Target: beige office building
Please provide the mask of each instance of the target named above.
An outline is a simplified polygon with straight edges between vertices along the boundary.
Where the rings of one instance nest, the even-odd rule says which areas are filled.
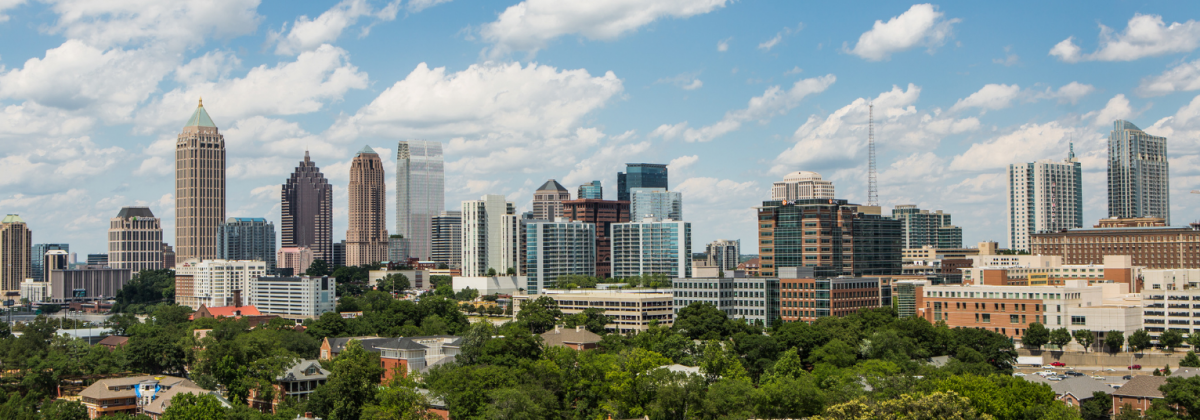
[[[138,273],[143,270],[155,270],[163,268],[163,255],[162,238],[163,234],[160,222],[148,207],[123,207],[116,217],[110,219],[110,228],[108,234],[108,245],[109,267],[117,269],[128,269],[133,273]]]
[[[772,189],[772,201],[791,201],[807,199],[834,199],[835,191],[832,182],[822,179],[821,175],[815,172],[807,171],[798,171],[786,175],[783,181],[774,183]]]
[[[553,221],[558,217],[563,217],[563,201],[567,201],[571,199],[569,191],[554,179],[551,179],[546,182],[534,192],[533,206],[534,220]]]
[[[545,296],[554,299],[565,316],[580,313],[589,308],[603,309],[606,316],[610,317],[610,323],[605,326],[608,331],[623,333],[647,330],[652,321],[657,321],[660,326],[668,327],[673,325],[674,317],[673,305],[674,297],[669,293],[627,293],[591,292],[589,293],[572,293],[529,295],[513,295],[514,307],[513,314],[514,320],[524,302]]]
[[[31,232],[23,220],[17,214],[9,214],[0,221],[0,289],[5,292],[13,291],[19,292],[21,283],[32,275],[31,259],[32,239]]]
[[[366,145],[353,159],[350,172],[349,195],[349,226],[346,236],[346,266],[357,266],[388,260],[388,232],[386,228],[386,187],[384,179],[385,172],[379,155]]]
[[[225,177],[226,159],[224,139],[202,105],[202,100],[199,105],[177,138],[176,153],[176,257],[180,262],[192,259],[212,259],[217,257],[217,229],[225,220],[226,181]]]

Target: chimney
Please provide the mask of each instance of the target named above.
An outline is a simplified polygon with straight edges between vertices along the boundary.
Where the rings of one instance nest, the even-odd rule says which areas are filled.
[[[241,294],[241,290],[233,290],[233,306],[236,307],[241,307],[242,305]]]
[[[578,332],[581,332],[582,328],[582,326],[577,325],[575,329],[577,333]]]
[[[556,324],[555,327],[555,333],[560,333],[560,325]]]

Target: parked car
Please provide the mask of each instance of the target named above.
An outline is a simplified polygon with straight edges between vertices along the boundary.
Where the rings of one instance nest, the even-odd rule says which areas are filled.
[[[1103,370],[1106,372],[1115,372],[1115,369],[1113,368],[1107,368]]]
[[[1056,367],[1052,365],[1043,365],[1042,368],[1045,369],[1053,369]]]
[[[1038,375],[1044,377],[1053,376],[1056,374],[1055,373],[1051,371],[1042,371],[1040,372],[1039,372],[1034,373]]]
[[[1095,375],[1091,376],[1091,378],[1099,380],[1104,380],[1105,378],[1105,377],[1098,375]]]
[[[1065,378],[1061,376],[1049,376],[1045,378],[1050,381],[1061,381]]]
[[[1023,377],[1028,376],[1024,373],[1018,372],[1014,372],[1013,375],[1015,377]]]
[[[1051,362],[1051,366],[1058,367],[1064,367],[1067,365],[1063,362],[1057,361],[1052,363]]]
[[[1084,374],[1079,372],[1073,371],[1069,371],[1065,372],[1065,376],[1066,375],[1078,377],[1079,376],[1084,376]]]
[[[1126,375],[1121,378],[1124,380],[1130,380],[1134,377],[1131,375]]]
[[[1138,364],[1135,364],[1128,367],[1129,370],[1138,370],[1142,369],[1142,366]]]

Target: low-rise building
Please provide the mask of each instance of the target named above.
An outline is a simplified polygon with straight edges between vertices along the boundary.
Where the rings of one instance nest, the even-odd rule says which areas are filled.
[[[546,295],[555,300],[564,315],[571,315],[580,313],[589,308],[603,309],[606,316],[610,317],[610,323],[606,325],[606,330],[621,333],[647,330],[653,321],[665,327],[674,324],[673,299],[671,293],[623,293],[601,292],[583,292],[579,293],[557,293],[541,295],[513,295],[514,306],[513,313],[514,320],[524,303]]]
[[[368,285],[375,288],[379,281],[390,275],[397,274],[401,274],[408,278],[411,290],[425,291],[435,289],[430,279],[431,274],[429,270],[422,270],[420,269],[412,270],[386,269],[372,270],[368,272]]]
[[[330,372],[322,368],[319,360],[299,360],[280,375],[273,385],[274,391],[272,399],[262,398],[255,389],[250,390],[248,399],[249,406],[265,413],[274,413],[277,405],[283,402],[285,398],[291,398],[297,400],[307,400],[316,389],[327,382]]]
[[[263,261],[239,260],[207,260],[199,261],[192,259],[177,264],[175,280],[176,290],[175,298],[177,304],[191,307],[197,311],[202,305],[213,307],[227,306],[232,304],[234,291],[246,290],[251,279],[268,275],[268,264]]]
[[[1067,229],[1062,231],[1032,234],[1032,253],[1061,256],[1066,263],[1078,265],[1102,263],[1107,255],[1129,255],[1133,264],[1153,269],[1200,268],[1200,224],[1194,223],[1185,227],[1167,227],[1164,219],[1151,217],[1131,219],[1102,219],[1092,228]]]
[[[1175,330],[1187,335],[1200,332],[1200,269],[1168,269],[1164,270],[1143,270],[1141,275],[1142,297],[1144,306],[1143,321],[1146,330],[1157,340],[1158,335],[1167,330]]]
[[[541,334],[543,341],[546,346],[551,346],[564,347],[579,351],[592,349],[596,348],[601,340],[600,336],[587,330],[580,326],[573,328],[566,328],[556,325],[554,330]]]
[[[49,300],[53,303],[63,303],[73,301],[82,301],[105,300],[114,298],[116,294],[131,278],[131,269],[117,269],[90,265],[80,269],[56,270],[50,271]]]
[[[336,307],[336,279],[329,276],[295,276],[291,277],[258,277],[250,279],[248,293],[248,303],[263,313],[291,317],[315,318],[326,312],[333,312]]]
[[[875,308],[891,305],[891,279],[887,277],[848,277],[818,278],[806,277],[788,278],[788,268],[779,269],[786,277],[779,279],[780,311],[781,319],[786,322],[813,322],[822,317],[834,316],[838,317],[848,315],[863,309]],[[807,274],[811,275],[811,268]]]
[[[31,303],[43,302],[49,299],[49,286],[51,283],[47,281],[37,281],[34,279],[25,279],[20,286],[20,297]]]
[[[780,318],[780,280],[776,278],[735,277],[728,274],[725,278],[714,277],[678,278],[673,280],[674,314],[678,314],[679,310],[695,302],[701,302],[711,304],[726,313],[729,318],[744,319],[750,322],[757,322],[770,328],[774,320]]]
[[[277,252],[276,256],[279,272],[283,273],[283,269],[290,269],[293,275],[303,275],[311,265],[315,259],[313,250],[306,246],[293,246],[291,247],[281,247]]]
[[[331,360],[339,355],[351,341],[359,341],[366,351],[380,353],[380,360],[384,371],[381,381],[386,382],[398,376],[404,377],[414,372],[425,372],[432,367],[451,362],[455,360],[461,348],[461,337],[445,335],[444,336],[390,337],[344,337],[323,339],[320,352],[320,360]]]
[[[1162,399],[1164,396],[1159,388],[1167,382],[1167,378],[1160,376],[1135,376],[1119,389],[1112,392],[1113,417],[1117,418],[1126,408],[1136,410],[1139,416],[1144,415],[1148,410],[1154,399]]]
[[[1072,265],[1063,263],[1063,258],[1059,256],[1035,255],[1021,255],[1017,256],[974,256],[972,267],[963,268],[963,282],[988,285],[1061,285],[1070,280],[1085,280],[1091,283],[1112,282],[1122,284],[1126,293],[1135,293],[1139,291],[1135,280],[1139,277],[1143,267],[1132,266],[1130,256],[1114,255],[1105,256],[1103,264]]]
[[[129,337],[123,336],[111,335],[104,338],[95,345],[104,347],[110,351],[113,351],[120,347],[124,347],[123,346],[128,343]]]
[[[452,278],[452,286],[454,291],[458,292],[468,288],[477,290],[481,296],[496,294],[515,294],[519,292],[524,292],[527,281],[527,276],[509,276],[469,277],[457,276]]]
[[[95,419],[105,416],[123,413],[130,415],[146,414],[154,418],[162,413],[172,396],[184,391],[200,394],[206,394],[210,392],[203,389],[190,380],[171,376],[161,376],[144,375],[120,378],[100,379],[80,392],[80,400],[86,408],[90,419]],[[147,407],[153,403],[155,407]]]

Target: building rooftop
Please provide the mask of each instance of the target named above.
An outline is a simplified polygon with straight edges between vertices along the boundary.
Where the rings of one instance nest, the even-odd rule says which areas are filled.
[[[535,191],[553,191],[568,192],[568,190],[555,180],[551,178]]]
[[[787,174],[784,178],[782,182],[790,182],[813,181],[818,181],[822,180],[822,176],[818,173],[810,171],[798,171]]]
[[[23,219],[21,219],[19,215],[15,214],[9,214],[3,218],[3,219],[0,223],[8,224],[9,223],[24,223]]]
[[[129,218],[134,217],[151,218],[155,217],[151,210],[147,207],[123,207],[119,212],[117,216],[119,218]]]
[[[208,127],[217,128],[203,106],[201,98],[197,108],[184,127]]]
[[[105,379],[99,380],[86,388],[79,395],[86,398],[101,399],[124,398],[132,398],[136,396],[134,386],[144,381],[153,381],[165,387],[174,387],[179,385],[199,388],[196,384],[187,379],[177,377],[160,375],[156,376],[148,375],[142,375],[119,378]]]
[[[277,379],[288,382],[300,380],[315,380],[327,379],[330,374],[330,372],[322,368],[318,360],[307,359],[309,360],[300,360],[281,374]]]
[[[1167,378],[1159,376],[1136,376],[1126,383],[1119,389],[1113,391],[1112,394],[1116,396],[1136,397],[1147,398],[1163,398],[1163,394],[1158,388],[1166,383]]]
[[[541,335],[546,346],[563,346],[567,344],[585,344],[598,343],[602,340],[600,336],[585,329],[581,328],[569,329],[571,328],[557,328]]]
[[[366,154],[377,154],[369,145],[365,145],[363,149],[361,149],[358,153],[359,155]]]

